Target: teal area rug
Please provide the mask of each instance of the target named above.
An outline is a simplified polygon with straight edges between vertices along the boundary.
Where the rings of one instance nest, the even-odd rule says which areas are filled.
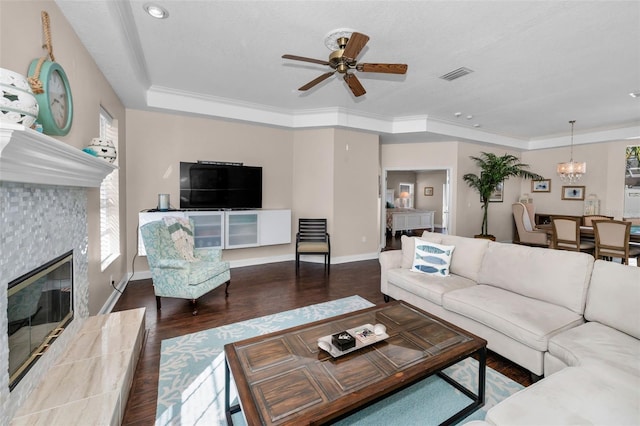
[[[333,301],[313,305],[169,339],[162,340],[156,418],[156,426],[175,425],[227,425],[224,410],[224,344],[373,306],[370,302],[358,296],[353,296]],[[421,425],[438,424],[469,403],[468,398],[438,377],[431,377],[339,421],[338,425]],[[484,407],[462,421],[484,418],[487,409],[523,387],[491,369],[487,367],[486,402]],[[475,392],[477,388],[477,362],[469,358],[449,368],[444,372]],[[233,415],[234,425],[245,425],[241,412]],[[235,389],[231,389],[231,398],[236,398]]]

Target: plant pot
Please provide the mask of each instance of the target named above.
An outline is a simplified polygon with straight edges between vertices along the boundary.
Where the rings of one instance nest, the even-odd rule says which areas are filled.
[[[481,239],[487,239],[492,241],[496,241],[496,237],[492,235],[488,235],[478,234],[479,235],[474,235],[474,238]]]

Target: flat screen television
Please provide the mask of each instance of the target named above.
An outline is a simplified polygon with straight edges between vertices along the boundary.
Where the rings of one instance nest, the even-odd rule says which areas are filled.
[[[262,167],[204,163],[196,163],[180,162],[180,209],[249,209],[262,207]]]

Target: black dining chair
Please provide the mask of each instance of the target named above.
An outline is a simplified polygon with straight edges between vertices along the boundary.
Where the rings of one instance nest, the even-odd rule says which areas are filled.
[[[298,231],[296,235],[296,275],[299,271],[300,255],[324,255],[324,264],[328,275],[330,272],[330,256],[331,252],[330,241],[330,236],[327,230],[327,219],[323,219],[299,218]]]

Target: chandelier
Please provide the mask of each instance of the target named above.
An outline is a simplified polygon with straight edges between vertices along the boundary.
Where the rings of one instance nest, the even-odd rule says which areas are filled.
[[[557,168],[557,173],[563,182],[572,183],[579,181],[582,175],[586,173],[586,162],[573,162],[573,132],[575,120],[568,121],[571,125],[571,156],[569,162],[558,163]]]

